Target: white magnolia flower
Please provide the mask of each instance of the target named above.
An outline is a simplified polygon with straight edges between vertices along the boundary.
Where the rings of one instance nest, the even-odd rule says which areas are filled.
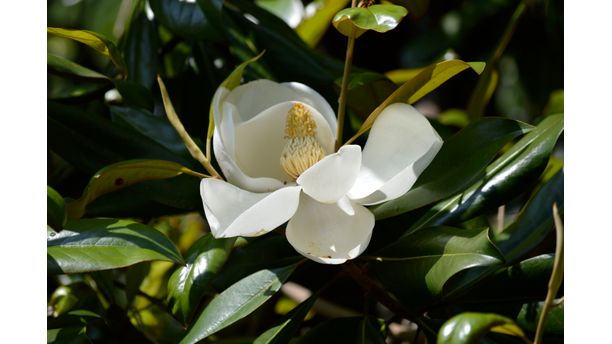
[[[221,86],[213,97],[215,131],[213,142],[216,158],[228,182],[210,178],[201,180],[201,192],[206,217],[214,237],[256,236],[264,234],[289,221],[286,227],[286,235],[289,242],[299,253],[317,262],[332,264],[340,264],[361,254],[369,243],[374,225],[374,215],[363,205],[374,205],[399,197],[410,189],[419,175],[432,160],[442,146],[442,140],[423,115],[409,105],[401,103],[392,104],[383,111],[373,125],[363,151],[359,145],[346,145],[333,152],[337,122],[332,107],[315,91],[300,83],[277,83],[267,80],[258,80],[240,86],[231,91]]]

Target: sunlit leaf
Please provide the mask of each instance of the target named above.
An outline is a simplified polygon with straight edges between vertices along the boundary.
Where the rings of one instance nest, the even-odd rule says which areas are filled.
[[[85,272],[103,270],[129,266],[143,261],[160,260],[181,263],[182,257],[172,242],[158,231],[146,225],[128,220],[104,219],[86,219],[80,220],[68,221],[64,230],[56,234],[51,233],[47,239],[47,271],[52,274]]]
[[[372,30],[382,33],[386,32],[395,28],[399,23],[408,13],[407,9],[401,6],[386,4],[379,4],[366,7],[355,7],[343,9],[334,16],[332,23],[339,32],[348,37],[357,38],[367,31]]]
[[[163,179],[175,177],[184,173],[200,177],[204,176],[172,161],[156,160],[129,160],[110,165],[97,172],[91,179],[80,198],[67,204],[67,209],[68,213],[71,218],[79,218],[84,214],[86,206],[95,199],[102,195],[143,181]]]
[[[299,35],[309,46],[313,47],[317,45],[329,27],[333,18],[337,12],[346,7],[350,0],[323,0],[319,6],[315,4],[310,4],[316,6],[317,8],[315,12],[311,17],[304,19],[296,29],[296,31]]]
[[[248,276],[234,284],[217,296],[209,303],[185,336],[180,343],[184,344],[188,343],[193,344],[230,325],[248,315],[260,306],[277,292],[296,267],[296,265],[290,265],[285,267],[269,270],[262,270]]]
[[[94,49],[100,53],[108,57],[116,66],[120,73],[122,73],[126,70],[124,61],[119,51],[113,42],[101,34],[95,32],[84,30],[77,30],[49,27],[48,26],[47,32],[51,34],[80,42]]]
[[[59,193],[49,186],[47,186],[47,224],[53,228],[57,230],[61,230],[66,220],[66,216],[65,203],[63,198]]]
[[[102,74],[82,66],[76,63],[59,56],[48,53],[47,56],[47,65],[54,70],[59,73],[71,75],[89,79],[105,80],[108,81],[109,79],[108,77]]]
[[[505,334],[522,338],[526,338],[525,334],[519,326],[511,319],[497,314],[487,313],[478,313],[469,312],[456,315],[447,321],[440,329],[437,344],[460,344],[479,343],[489,331]]]

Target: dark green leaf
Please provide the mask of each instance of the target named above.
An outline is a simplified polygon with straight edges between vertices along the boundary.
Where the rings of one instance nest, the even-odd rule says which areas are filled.
[[[411,306],[422,306],[431,302],[441,295],[445,284],[451,277],[463,270],[480,266],[501,266],[503,258],[490,241],[488,229],[464,229],[448,227],[431,227],[404,237],[376,254],[375,261],[371,263],[373,272],[386,288],[405,304]]]
[[[105,219],[88,219],[82,220],[68,221],[64,230],[47,238],[47,271],[52,274],[86,272],[124,267],[145,261],[160,260],[182,263],[182,257],[172,242],[157,230],[143,224],[127,220]]]
[[[553,203],[556,203],[561,213],[563,210],[563,202],[564,176],[563,171],[559,171],[552,179],[542,186],[521,211],[516,221],[509,226],[500,234],[496,238],[496,244],[509,262],[516,262],[543,241],[553,227],[552,208]]]
[[[302,337],[298,338],[294,343],[299,344],[341,343],[354,344],[370,343],[383,344],[385,340],[381,332],[379,324],[375,324],[371,319],[364,317],[349,317],[345,318],[338,318],[327,321],[311,329]]]
[[[47,186],[47,224],[56,230],[61,230],[66,220],[66,215],[65,204],[64,200],[59,193],[49,186]]]
[[[280,322],[266,331],[255,339],[254,344],[265,344],[284,343],[288,343],[293,334],[296,332],[307,314],[314,304],[318,297],[318,293],[313,295],[289,312]]]
[[[407,9],[401,6],[386,4],[379,4],[366,7],[355,7],[343,9],[334,16],[332,23],[339,32],[348,37],[357,38],[367,31],[372,30],[382,33],[389,31],[396,27],[399,23],[408,13]]]
[[[154,21],[148,19],[144,11],[141,11],[131,23],[128,30],[123,50],[126,62],[128,80],[136,82],[148,89],[152,88],[158,69],[158,59],[159,39],[157,35],[157,29]]]
[[[527,331],[534,333],[536,332],[537,325],[540,317],[543,306],[543,302],[537,302],[523,305],[516,319],[517,323]],[[544,329],[544,334],[549,334],[564,335],[564,308],[563,303],[552,307],[545,322]]]
[[[442,199],[462,190],[481,178],[487,165],[491,162],[501,148],[513,139],[530,130],[530,126],[513,120],[501,118],[488,118],[470,125],[446,141],[434,159],[421,175],[411,190],[399,198],[382,204],[371,209],[378,219],[394,216]]]
[[[354,111],[357,116],[364,119],[381,103],[391,94],[397,89],[397,86],[383,75],[377,73],[367,72],[351,73],[348,87],[347,102],[347,106]],[[340,89],[341,79],[336,79],[336,86]]]
[[[177,0],[150,0],[149,3],[157,19],[173,33],[179,36],[190,39],[212,39],[220,36],[216,32],[214,27],[211,27],[207,18],[198,4],[194,2],[181,1]]]
[[[84,282],[76,282],[66,285],[59,286],[51,295],[48,304],[48,308],[51,312],[52,316],[56,318],[69,312],[75,309],[78,309],[86,307],[92,307],[97,304],[98,300],[96,293],[92,290],[90,286]]]
[[[47,329],[47,344],[87,344],[91,343],[91,341],[86,334],[86,325],[81,326],[67,327],[63,328]]]
[[[449,60],[437,63],[424,68],[414,77],[405,83],[396,90],[370,114],[358,131],[347,143],[351,142],[371,128],[374,122],[383,110],[392,103],[399,102],[405,102],[412,104],[454,76],[463,71],[470,68],[477,73],[481,72],[485,65],[480,62],[466,62],[459,60]]]
[[[140,286],[149,273],[151,264],[150,262],[145,262],[133,265],[127,268],[125,272],[125,284],[126,306],[130,307],[140,289]]]
[[[178,268],[171,276],[168,281],[168,299],[173,302],[172,312],[185,322],[188,321],[205,293],[211,291],[210,284],[216,273],[222,268],[226,261],[232,248],[234,242],[234,238],[226,239],[215,239],[211,234],[207,234],[194,243],[187,253],[186,260],[186,265]]]
[[[82,66],[78,64],[59,56],[48,53],[47,56],[47,66],[58,72],[61,74],[66,74],[88,79],[94,79],[108,81],[109,79],[108,77],[102,74]]]
[[[285,267],[269,270],[262,270],[248,276],[234,284],[220,294],[211,301],[200,315],[185,337],[181,340],[181,344],[193,344],[230,325],[248,315],[260,306],[267,300],[276,293],[298,265],[294,264]]]
[[[511,319],[497,314],[487,313],[478,313],[466,312],[455,316],[448,320],[440,329],[437,342],[439,344],[459,344],[480,343],[486,334],[491,331],[510,335],[527,339],[521,328]]]
[[[133,184],[149,180],[165,179],[175,177],[184,173],[201,177],[204,175],[196,173],[181,165],[171,161],[155,160],[129,160],[107,166],[96,173],[91,179],[80,198],[67,204],[67,209],[68,213],[71,218],[80,218],[84,213],[87,205],[101,195],[118,190]]]
[[[121,97],[120,103],[125,106],[145,109],[153,112],[154,106],[154,100],[152,95],[150,91],[144,86],[134,81],[126,80],[115,80],[115,86]]]
[[[451,197],[436,204],[419,219],[406,233],[410,233],[424,227],[458,222],[467,220],[489,209],[493,209],[505,203],[534,183],[545,168],[557,140],[563,129],[563,115],[554,115],[546,118],[536,127],[499,158],[487,167],[484,177],[462,193]]]
[[[125,64],[121,55],[115,44],[110,40],[101,34],[95,32],[84,30],[77,30],[58,28],[48,27],[47,32],[54,35],[74,40],[85,44],[111,59],[121,74],[125,71]]]

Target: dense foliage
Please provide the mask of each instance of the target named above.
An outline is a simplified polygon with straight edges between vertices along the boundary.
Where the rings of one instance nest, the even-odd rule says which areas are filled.
[[[423,343],[466,343],[563,342],[563,58],[563,4],[557,1],[466,0],[462,1],[395,0],[357,9],[347,0],[304,1],[307,11],[293,9],[294,1],[272,0],[106,0],[48,1],[48,113],[47,236],[48,342],[207,343]],[[214,238],[204,212],[199,183],[208,174],[168,118],[168,98],[194,144],[218,167],[209,147],[213,132],[211,101],[219,86],[261,79],[306,84],[321,94],[336,112],[342,87],[347,41],[355,43],[352,72],[346,80],[346,116],[342,138],[363,146],[378,114],[391,103],[407,102],[425,114],[445,143],[409,191],[398,198],[368,208],[377,219],[370,243],[364,254],[341,265],[320,264],[303,258],[286,240],[283,227],[259,237]]]

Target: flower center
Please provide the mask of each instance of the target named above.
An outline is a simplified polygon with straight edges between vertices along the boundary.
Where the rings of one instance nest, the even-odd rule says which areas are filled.
[[[285,132],[285,137],[288,141],[284,147],[280,159],[281,166],[286,173],[295,180],[307,169],[319,161],[325,156],[325,152],[316,138],[316,130],[317,126],[309,110],[302,103],[295,103],[292,108],[288,111]]]

